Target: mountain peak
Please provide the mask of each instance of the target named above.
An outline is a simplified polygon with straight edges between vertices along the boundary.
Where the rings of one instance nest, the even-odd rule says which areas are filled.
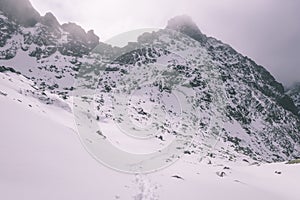
[[[198,27],[195,22],[194,22],[190,16],[186,15],[180,15],[172,18],[168,21],[167,28],[179,31],[187,27],[191,28],[200,33],[201,33],[200,29]]]
[[[92,48],[96,47],[99,43],[99,37],[95,34],[93,30],[91,30],[87,32],[80,26],[75,23],[70,22],[68,23],[62,24],[62,26],[63,30],[71,34],[74,39],[77,40],[82,41],[85,43],[89,44]]]
[[[43,17],[35,9],[32,5],[29,0],[0,0],[0,9],[6,17],[10,20],[15,22],[20,25],[26,27],[34,27],[38,23],[43,24],[50,29],[48,30],[56,33],[61,31],[60,27],[65,31],[69,33],[74,41],[78,41],[82,42],[92,49],[99,44],[99,38],[92,30],[87,32],[83,28],[78,25],[74,23],[68,23],[61,25],[56,18],[51,12],[47,12]]]
[[[54,28],[56,28],[60,27],[60,25],[57,19],[51,12],[48,12],[44,15],[46,16],[43,16],[41,20],[44,25]]]
[[[182,33],[187,35],[196,40],[200,42],[205,42],[206,38],[207,37],[203,34],[202,34],[200,30],[196,24],[192,19],[190,16],[186,15],[179,15],[181,16],[177,16],[169,20],[168,23],[166,27],[167,29],[171,29]]]

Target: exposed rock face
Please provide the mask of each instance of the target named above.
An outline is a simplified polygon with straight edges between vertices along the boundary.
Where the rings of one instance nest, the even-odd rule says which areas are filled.
[[[286,95],[289,95],[294,102],[297,107],[297,109],[300,117],[300,83],[295,83],[293,86],[288,89],[286,93],[288,94]]]
[[[41,23],[49,27],[57,30],[60,26],[61,28],[61,26],[56,18],[51,12],[47,12],[41,19]]]
[[[84,29],[78,25],[74,23],[67,23],[62,25],[63,30],[69,33],[70,33],[71,39],[79,41],[81,41],[85,44],[89,46],[91,49],[96,47],[99,43],[99,38],[98,36],[94,34],[93,30],[91,30],[86,33]]]
[[[96,47],[99,43],[99,39],[100,39],[94,32],[93,30],[90,30],[88,31],[86,37],[87,35],[87,41],[90,45],[91,44],[92,47]]]

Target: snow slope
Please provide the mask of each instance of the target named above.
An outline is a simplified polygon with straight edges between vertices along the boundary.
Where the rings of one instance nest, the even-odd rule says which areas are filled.
[[[234,199],[293,200],[299,199],[300,192],[298,188],[298,183],[300,179],[300,164],[289,165],[284,163],[268,164],[261,164],[248,160],[232,162],[218,158],[208,157],[200,161],[196,154],[186,155],[180,160],[168,168],[155,173],[131,175],[117,172],[102,165],[92,158],[82,145],[74,127],[72,114],[67,110],[59,108],[54,104],[48,105],[31,97],[20,93],[18,88],[30,89],[32,82],[21,76],[10,72],[0,73],[0,108],[1,112],[0,119],[1,130],[0,135],[0,199],[13,200],[65,199],[80,200],[84,199],[95,200],[109,199],[138,200],[165,200],[172,199],[176,200],[187,199],[191,200],[208,199]]]

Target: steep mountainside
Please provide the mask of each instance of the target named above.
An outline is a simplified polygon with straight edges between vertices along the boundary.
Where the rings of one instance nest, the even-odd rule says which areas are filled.
[[[288,89],[286,93],[292,98],[296,106],[297,106],[299,115],[300,115],[300,83],[298,83],[294,84],[291,88]]]
[[[42,94],[47,91],[58,94],[62,99],[68,99],[74,90],[74,81],[77,75],[85,81],[101,91],[102,96],[111,94],[125,87],[124,83],[133,83],[135,78],[154,80],[147,88],[156,91],[150,102],[160,105],[160,100],[178,86],[182,87],[184,91],[193,91],[194,96],[187,96],[185,100],[197,111],[194,119],[197,126],[197,137],[193,145],[195,153],[200,152],[207,146],[206,139],[212,137],[219,141],[219,151],[230,160],[234,160],[230,153],[226,152],[226,148],[260,161],[281,161],[300,157],[300,122],[297,109],[290,97],[285,94],[283,87],[267,70],[250,59],[240,54],[228,45],[203,34],[192,20],[186,16],[179,16],[169,21],[167,28],[156,32],[144,34],[140,36],[137,43],[132,43],[123,48],[115,48],[99,42],[99,38],[91,31],[86,32],[76,24],[71,23],[60,25],[51,12],[42,17],[34,10],[28,1],[15,0],[13,1],[1,0],[0,9],[0,62],[1,72],[15,71],[32,80],[37,93]],[[100,98],[98,116],[93,117],[114,120],[111,114],[114,108],[110,107],[106,101]],[[151,121],[149,115],[136,105],[130,105],[132,109],[132,117],[138,121]],[[162,129],[161,134],[156,140],[161,142],[167,133],[178,134],[173,126],[167,126],[175,121],[169,121]],[[163,74],[162,80],[154,75],[158,73]],[[155,64],[167,66],[164,68],[157,68]],[[120,123],[125,120],[120,117]],[[21,8],[25,13],[19,12]],[[170,118],[173,113],[169,112]]]
[[[249,156],[254,159],[265,161],[279,161],[299,156],[300,145],[300,125],[297,110],[292,100],[284,92],[283,86],[275,80],[269,72],[250,59],[238,53],[228,45],[224,44],[216,39],[205,36],[187,16],[180,16],[171,20],[165,30],[145,34],[139,37],[138,42],[119,49],[106,46],[98,48],[94,53],[102,55],[102,61],[82,66],[80,73],[85,82],[85,87],[99,89],[102,96],[122,91],[130,91],[134,85],[141,80],[153,80],[150,90],[155,91],[157,87],[162,93],[171,92],[179,85],[188,88],[192,88],[195,93],[193,97],[187,97],[186,101],[194,98],[198,99],[191,104],[197,108],[198,115],[196,120],[199,124],[199,143],[194,151],[199,152],[206,144],[206,135],[212,135],[222,138],[222,142],[230,145],[236,151]],[[109,106],[103,98],[98,107],[104,107],[100,116],[114,121],[113,117],[105,117],[107,113],[115,113],[114,108]],[[141,115],[138,111],[140,107],[135,107],[136,112],[134,118],[140,120],[145,113]],[[167,130],[163,130],[158,138],[164,138],[164,132],[171,132],[175,130],[171,128]],[[153,78],[157,74],[170,74],[161,79]],[[140,99],[141,102],[160,98],[154,95],[148,99]],[[120,127],[127,117],[120,117]],[[158,68],[154,65],[165,65],[167,68]],[[110,98],[107,102],[114,101]],[[117,103],[120,107],[123,103]]]

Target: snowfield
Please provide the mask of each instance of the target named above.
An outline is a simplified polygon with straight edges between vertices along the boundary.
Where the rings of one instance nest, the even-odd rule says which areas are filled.
[[[14,73],[6,72],[0,74],[0,199],[7,200],[69,200],[111,200],[115,199],[128,200],[180,200],[184,199],[193,200],[207,199],[212,200],[222,199],[227,200],[251,200],[255,199],[262,200],[298,200],[300,196],[299,184],[300,176],[300,164],[274,163],[270,164],[258,163],[242,156],[236,162],[223,159],[219,156],[207,157],[201,159],[196,154],[186,155],[180,160],[168,168],[149,174],[139,174],[133,175],[118,172],[104,166],[98,162],[85,150],[77,134],[71,109],[72,105],[70,101],[65,102],[58,97],[45,94],[51,99],[56,99],[50,104],[46,104],[43,98],[39,100],[31,95],[35,89],[32,82],[24,77]],[[38,96],[43,94],[34,94]]]

